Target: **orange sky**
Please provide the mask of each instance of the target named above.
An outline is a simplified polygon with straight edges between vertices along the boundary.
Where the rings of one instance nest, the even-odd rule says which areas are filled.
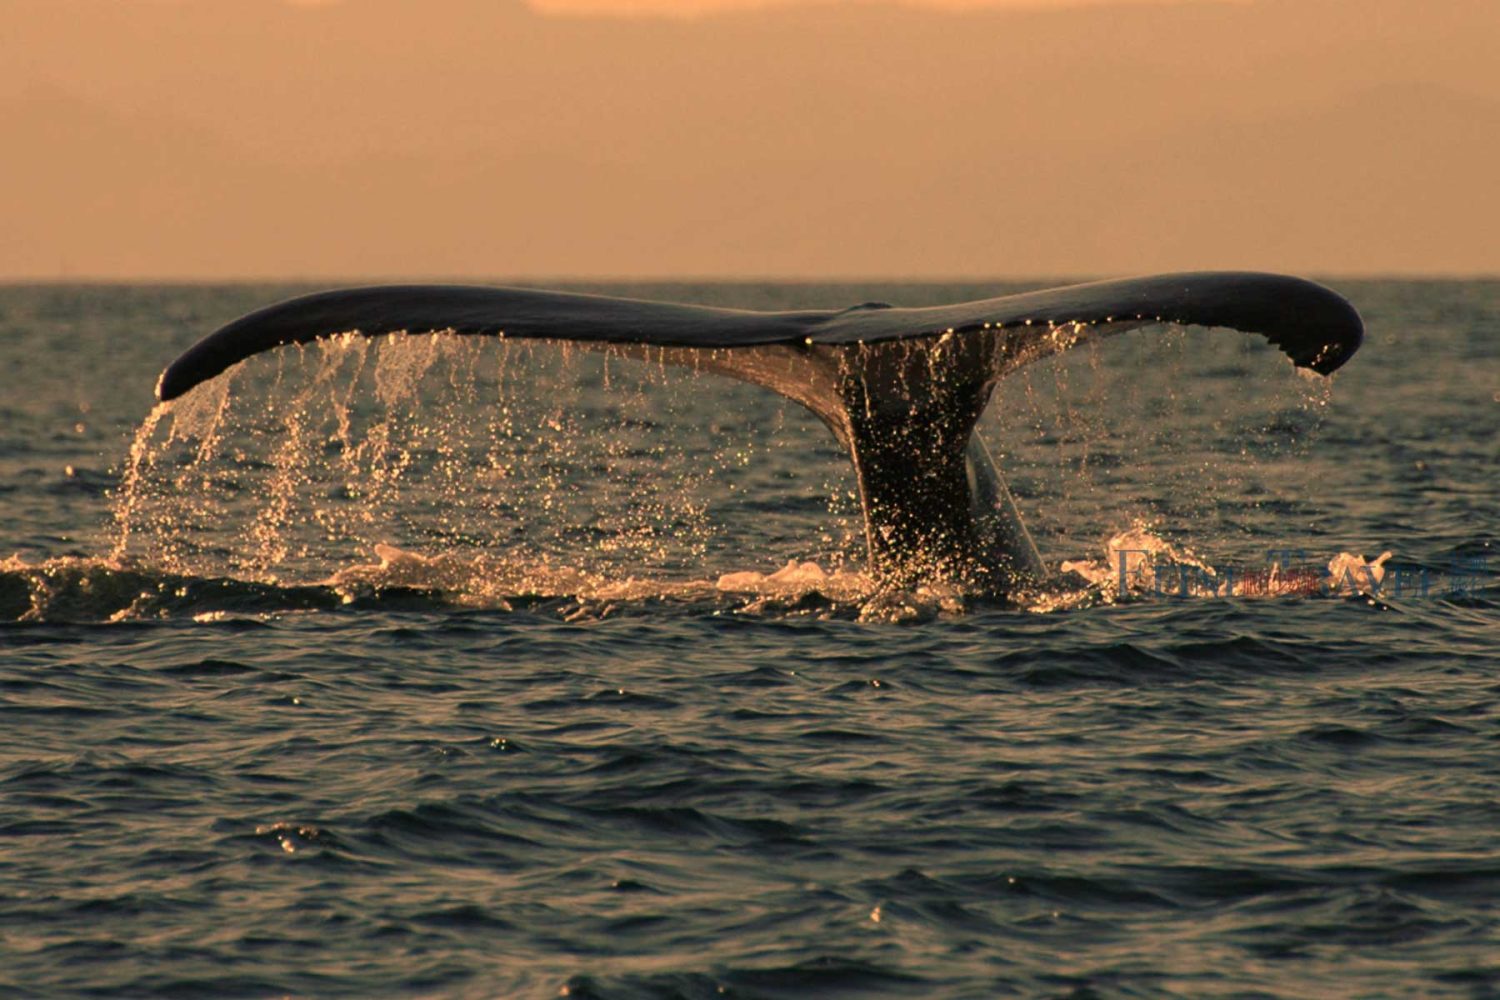
[[[528,0],[531,6],[540,11],[557,14],[601,14],[638,16],[694,16],[729,11],[794,5],[801,0]],[[1047,8],[1118,4],[1130,0],[901,0],[911,6],[950,10]],[[1172,3],[1243,2],[1247,0],[1145,0],[1145,2]],[[821,0],[830,4],[872,4],[880,0]],[[291,3],[311,4],[348,1],[344,0],[287,0]]]
[[[0,277],[211,278],[770,276],[795,278],[1096,275],[1198,267],[1249,267],[1325,274],[1500,273],[1496,168],[1500,161],[1500,4],[1490,0],[1272,0],[950,10],[860,2],[733,11],[689,18],[549,16],[520,0],[348,0],[312,5],[274,0],[0,0],[0,221]]]

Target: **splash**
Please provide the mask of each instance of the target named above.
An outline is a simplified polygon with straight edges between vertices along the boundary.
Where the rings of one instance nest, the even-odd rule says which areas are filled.
[[[566,566],[446,553],[430,557],[383,544],[375,546],[376,562],[344,569],[327,582],[348,604],[365,595],[397,588],[441,592],[454,606],[506,610],[556,599],[571,603],[564,616],[571,621],[607,617],[624,608],[665,602],[748,616],[850,617],[867,622],[907,623],[963,614],[968,608],[964,595],[954,588],[924,587],[909,591],[879,588],[866,573],[840,569],[830,572],[815,562],[791,560],[772,573],[746,570],[722,574],[715,579],[613,578]]]
[[[545,343],[399,334],[375,339],[348,335],[255,358],[150,414],[135,437],[116,502],[111,564],[190,579],[321,589],[335,604],[375,600],[394,591],[429,594],[446,606],[504,609],[566,599],[586,614],[624,602],[690,601],[746,613],[858,613],[879,621],[908,621],[964,612],[966,596],[943,589],[881,590],[864,573],[859,509],[845,458],[816,421],[768,392],[714,375],[711,355],[695,368],[671,367],[665,352],[567,349]],[[1006,449],[1000,459],[1025,514],[1053,553],[1123,515],[1134,527],[1110,535],[1102,562],[1068,559],[1064,584],[1014,596],[1015,605],[1042,612],[1083,606],[1159,585],[1156,566],[1195,567],[1211,580],[1210,562],[1183,541],[1169,543],[1159,526],[1170,519],[1213,543],[1227,534],[1237,493],[1274,492],[1256,480],[1302,473],[1292,462],[1327,401],[1327,379],[1271,381],[1230,397],[1186,389],[1204,381],[1189,365],[1217,365],[1240,385],[1264,362],[1241,338],[1226,338],[1217,351],[1185,350],[1186,332],[1139,340],[1133,352],[1087,345],[1003,379],[980,432]],[[1180,422],[1213,419],[1214,430],[1185,444]],[[153,597],[131,613],[149,614],[162,603]]]
[[[1191,599],[1333,596],[1382,596],[1389,550],[1372,560],[1351,552],[1341,552],[1327,562],[1327,576],[1308,568],[1273,561],[1262,567],[1216,567],[1188,547],[1175,545],[1145,525],[1138,522],[1126,530],[1112,535],[1104,545],[1103,560],[1065,560],[1060,569],[1083,583],[1083,589],[1052,595],[1046,603],[1034,603],[1031,610],[1053,610],[1086,602],[1088,591],[1109,602],[1141,597]]]
[[[1385,563],[1392,557],[1392,552],[1386,551],[1372,561],[1367,561],[1364,557],[1343,551],[1328,562],[1328,576],[1321,582],[1327,593],[1348,596],[1380,596],[1386,575]]]
[[[858,558],[859,529],[845,462],[816,421],[761,390],[613,351],[565,351],[548,344],[499,342],[440,335],[393,336],[369,340],[351,335],[251,360],[238,368],[232,390],[226,377],[204,384],[170,406],[158,407],[137,433],[116,504],[113,558],[187,575],[300,586],[370,572],[369,555],[400,551],[429,561],[423,572],[486,573],[501,590],[471,580],[460,588],[483,602],[546,568],[543,590],[603,593],[605,579],[711,580],[715,564],[744,567],[743,553],[785,551],[839,569]],[[388,577],[415,564],[398,560],[377,570]]]
[[[1310,493],[1310,446],[1328,412],[1333,380],[1297,369],[1260,341],[1180,327],[1145,335],[1131,332],[1105,343],[1086,343],[1046,362],[1022,368],[999,383],[980,426],[1023,509],[1035,538],[1053,540],[1051,548],[1080,553],[1095,551],[1100,539],[1131,524],[1171,525],[1212,545],[1243,532],[1245,522],[1264,509],[1274,510]]]
[[[158,403],[148,415],[134,437],[128,454],[125,472],[116,498],[115,515],[117,534],[111,557],[116,563],[123,559],[130,543],[132,530],[135,525],[142,496],[141,483],[143,471],[153,458],[150,444],[157,427],[173,408],[172,403]]]

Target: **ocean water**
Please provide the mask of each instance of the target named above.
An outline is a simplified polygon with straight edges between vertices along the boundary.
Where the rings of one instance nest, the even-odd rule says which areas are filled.
[[[846,464],[814,418],[754,387],[604,354],[418,337],[339,342],[264,356],[160,412],[151,390],[164,363],[216,325],[297,287],[0,287],[0,993],[17,997],[1105,997],[1500,996],[1500,282],[1336,282],[1367,318],[1366,346],[1331,382],[1300,375],[1260,341],[1225,331],[1142,330],[1032,367],[1006,380],[981,427],[1049,564],[1079,569],[1067,587],[1003,605],[947,590],[881,594],[861,572],[860,527]],[[998,294],[1010,286],[596,285],[593,290],[763,308],[881,300],[916,305]]]

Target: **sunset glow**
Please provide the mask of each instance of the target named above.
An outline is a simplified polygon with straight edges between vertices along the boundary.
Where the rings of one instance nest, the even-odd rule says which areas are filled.
[[[670,0],[527,0],[530,6],[541,12],[553,14],[601,16],[699,16],[727,12],[803,5],[834,7],[911,7],[953,11],[976,10],[1037,10],[1057,8],[1120,5],[1211,3],[1247,3],[1253,0],[809,0]],[[344,2],[344,0],[285,0],[290,3],[310,4]]]
[[[1129,273],[1197,267],[1243,267],[1321,273],[1468,273],[1500,271],[1500,245],[1478,220],[1500,215],[1491,173],[1500,137],[1500,74],[1491,49],[1500,32],[1500,4],[1454,0],[1439,19],[1413,0],[1051,4],[815,3],[727,13],[734,0],[639,0],[721,16],[616,18],[583,14],[584,0],[510,0],[341,0],[321,3],[2,0],[8,27],[0,69],[0,130],[7,138],[0,206],[10,238],[0,243],[0,274],[15,277],[463,276],[970,276]]]

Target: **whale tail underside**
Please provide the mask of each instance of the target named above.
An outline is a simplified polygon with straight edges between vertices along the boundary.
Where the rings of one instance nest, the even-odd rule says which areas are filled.
[[[416,285],[357,288],[315,294],[280,303],[238,319],[194,345],[163,372],[156,391],[163,401],[174,399],[256,353],[351,332],[366,335],[430,332],[610,345],[628,354],[722,374],[761,385],[800,403],[821,418],[849,453],[857,477],[871,571],[883,582],[898,586],[945,580],[1001,596],[1040,580],[1043,565],[996,467],[973,430],[997,380],[1019,367],[1091,340],[1151,324],[1228,328],[1263,335],[1299,365],[1327,375],[1351,358],[1364,337],[1360,316],[1345,299],[1320,285],[1293,277],[1245,272],[1202,272],[1090,283],[932,308],[896,308],[873,302],[838,311],[759,312],[515,288]]]

